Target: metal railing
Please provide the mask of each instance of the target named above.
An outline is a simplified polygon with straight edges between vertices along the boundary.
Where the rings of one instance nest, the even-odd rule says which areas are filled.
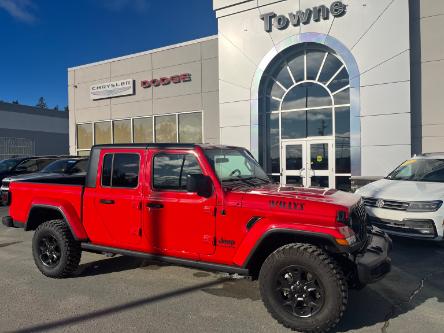
[[[30,139],[22,138],[4,137],[0,137],[0,160],[17,157],[30,156],[35,155],[35,141]]]

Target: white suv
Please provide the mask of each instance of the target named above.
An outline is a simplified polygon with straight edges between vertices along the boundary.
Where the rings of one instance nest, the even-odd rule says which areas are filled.
[[[356,191],[362,196],[367,209],[370,223],[382,229],[390,234],[420,239],[443,240],[444,202],[444,154],[426,154],[420,156],[416,156],[404,162],[385,178],[369,184]]]

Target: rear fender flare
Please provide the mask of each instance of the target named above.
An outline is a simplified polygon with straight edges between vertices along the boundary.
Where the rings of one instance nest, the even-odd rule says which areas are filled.
[[[30,230],[28,223],[32,215],[33,210],[42,208],[44,209],[56,211],[61,214],[63,218],[66,222],[72,233],[75,239],[79,241],[88,239],[87,233],[83,226],[77,213],[70,203],[66,204],[50,201],[52,202],[34,201],[31,205],[27,219],[26,223],[25,230]]]

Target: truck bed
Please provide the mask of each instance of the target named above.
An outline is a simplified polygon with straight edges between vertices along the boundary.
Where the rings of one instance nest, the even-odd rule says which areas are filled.
[[[26,223],[31,206],[40,206],[50,205],[56,207],[60,207],[65,203],[65,207],[71,207],[72,213],[79,217],[81,216],[81,212],[84,176],[82,180],[76,177],[60,179],[54,178],[42,180],[36,180],[11,183],[10,188],[11,195],[10,206],[10,214],[17,223]]]

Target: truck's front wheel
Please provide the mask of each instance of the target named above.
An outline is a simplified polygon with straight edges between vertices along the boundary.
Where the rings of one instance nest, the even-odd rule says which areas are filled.
[[[45,275],[54,278],[63,278],[72,274],[78,267],[81,256],[81,250],[80,243],[75,240],[65,221],[61,220],[52,220],[42,224],[37,228],[33,237],[33,254],[34,260],[38,268]]]
[[[266,259],[261,269],[259,277],[260,289],[263,301],[267,309],[274,318],[283,325],[296,331],[313,333],[328,331],[338,323],[342,316],[347,304],[348,294],[347,284],[341,270],[333,260],[323,251],[318,247],[308,244],[289,244],[278,249]]]

